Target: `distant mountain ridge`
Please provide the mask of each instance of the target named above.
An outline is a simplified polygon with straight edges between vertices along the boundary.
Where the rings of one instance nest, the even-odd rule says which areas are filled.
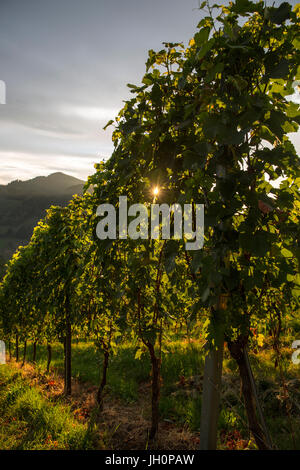
[[[6,185],[0,185],[0,195],[11,196],[18,194],[32,196],[37,194],[41,195],[52,194],[65,194],[70,192],[74,187],[82,189],[84,181],[60,172],[56,172],[47,176],[40,176],[26,181],[16,180],[11,182]]]
[[[57,205],[66,206],[74,194],[82,194],[84,181],[69,175],[60,172],[56,172],[47,176],[41,176],[25,181],[16,180],[11,182],[6,185],[0,185],[0,258],[8,259],[18,246],[27,244],[37,223],[45,214],[45,210],[52,205]]]

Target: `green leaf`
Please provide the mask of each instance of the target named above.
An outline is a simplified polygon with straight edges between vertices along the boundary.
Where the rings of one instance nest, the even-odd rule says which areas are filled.
[[[202,157],[198,154],[189,150],[183,153],[184,160],[183,163],[185,169],[194,170],[198,168],[202,168],[205,166],[206,160],[204,157]]]
[[[252,1],[248,0],[236,0],[235,3],[232,4],[231,10],[236,13],[242,15],[243,15],[249,12],[252,13],[250,12],[258,11],[258,5],[254,4]]]
[[[291,9],[291,5],[287,2],[283,2],[278,8],[274,8],[274,7],[269,8],[269,17],[270,21],[276,24],[281,24],[285,21],[290,18]]]
[[[282,60],[282,61],[275,65],[273,66],[272,64],[267,70],[267,75],[272,78],[285,78],[288,76],[289,72],[289,62],[285,59]]]
[[[113,125],[114,120],[109,120],[107,124],[103,127],[103,130],[106,130],[108,126],[109,127],[112,123]]]
[[[196,56],[197,61],[198,60],[201,60],[211,49],[213,47],[214,43],[215,42],[213,38],[212,38],[205,42],[204,44],[199,51]]]
[[[220,62],[221,63],[218,63],[208,70],[207,74],[205,78],[205,82],[208,83],[209,83],[214,80],[216,76],[224,70],[224,63]]]
[[[204,28],[203,28],[198,32],[194,35],[194,39],[197,46],[200,47],[204,45],[207,41],[210,33],[210,27],[206,27]]]
[[[291,258],[293,257],[293,253],[287,249],[286,248],[282,248],[281,250],[281,254],[286,258]]]
[[[142,349],[138,349],[136,352],[135,357],[135,359],[139,359],[141,358],[143,354],[143,350]]]
[[[154,103],[158,105],[162,104],[161,103],[163,94],[160,87],[157,83],[155,83],[152,88],[151,94],[151,98]]]
[[[244,233],[240,234],[240,242],[241,246],[245,251],[250,252],[253,256],[262,257],[266,256],[270,250],[272,245],[272,240],[276,239],[275,235],[270,233],[263,230],[260,230],[253,234],[249,233]]]

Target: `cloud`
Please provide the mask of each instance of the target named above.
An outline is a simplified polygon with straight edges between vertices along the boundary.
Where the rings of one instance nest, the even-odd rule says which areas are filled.
[[[294,89],[294,93],[291,95],[287,95],[285,98],[289,101],[293,102],[297,104],[300,104],[300,81],[298,80],[293,82],[292,86]]]
[[[63,115],[68,116],[78,117],[84,120],[93,121],[99,123],[104,121],[106,122],[114,118],[118,114],[119,110],[115,108],[106,108],[87,106],[77,106],[72,105],[70,106],[62,106],[60,110]]]
[[[123,101],[132,97],[125,83],[139,83],[145,71],[145,64],[148,49],[160,50],[163,41],[183,41],[187,44],[202,16],[198,9],[198,0],[162,0],[143,1],[139,0],[106,2],[97,0],[54,0],[50,2],[9,0],[0,2],[0,36],[1,78],[6,84],[6,105],[0,106],[0,179],[2,183],[13,179],[44,175],[54,171],[64,171],[79,177],[85,177],[93,172],[93,163],[99,161],[102,156],[109,157],[113,149],[111,138],[112,127],[103,132],[103,127],[109,120],[114,118],[123,105]]]
[[[6,152],[0,151],[0,184],[5,184],[9,181],[20,179],[24,180],[32,178],[38,175],[45,176],[57,171],[61,171],[84,180],[90,175],[94,173],[94,164],[100,161],[103,158],[99,157],[98,159],[92,156],[86,157],[82,157],[82,155],[56,155],[42,154],[38,157],[29,153],[15,152]]]

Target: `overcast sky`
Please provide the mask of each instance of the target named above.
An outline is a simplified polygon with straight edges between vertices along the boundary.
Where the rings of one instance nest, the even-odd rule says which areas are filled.
[[[194,33],[201,16],[197,0],[8,0],[0,0],[0,80],[5,81],[7,89],[7,105],[0,105],[0,185],[15,179],[25,179],[58,171],[62,171],[84,179],[94,172],[93,165],[104,157],[109,157],[112,151],[111,130],[103,131],[102,127],[118,113],[123,101],[131,96],[126,86],[127,83],[139,83],[145,71],[145,64],[148,49],[160,50],[162,41],[187,43]],[[300,137],[293,138],[299,152]]]

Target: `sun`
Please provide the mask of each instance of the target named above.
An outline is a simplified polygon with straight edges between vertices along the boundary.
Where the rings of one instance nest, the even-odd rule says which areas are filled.
[[[158,196],[159,192],[160,191],[158,186],[157,186],[153,188],[153,194],[154,196]]]

